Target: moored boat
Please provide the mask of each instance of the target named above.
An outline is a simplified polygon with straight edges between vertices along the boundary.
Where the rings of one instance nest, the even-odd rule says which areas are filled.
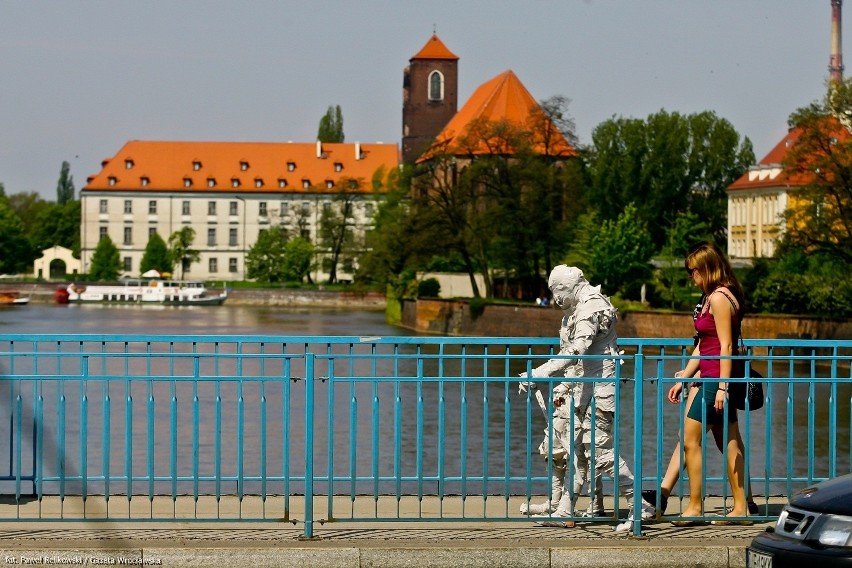
[[[24,297],[20,295],[20,292],[16,290],[0,290],[0,306],[16,306],[28,304],[30,300],[29,296]]]
[[[177,305],[221,305],[227,299],[227,290],[223,290],[220,294],[211,295],[202,282],[154,279],[149,280],[130,279],[118,284],[104,285],[99,284],[83,285],[72,283],[66,288],[67,294],[67,301],[72,303],[103,302],[118,302],[155,303]]]

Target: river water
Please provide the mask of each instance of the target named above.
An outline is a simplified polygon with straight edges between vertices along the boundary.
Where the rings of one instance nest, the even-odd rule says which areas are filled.
[[[373,389],[368,383],[340,385],[331,435],[320,426],[315,444],[321,448],[334,435],[336,453],[332,457],[319,450],[318,470],[328,458],[340,476],[356,471],[358,492],[375,488],[370,480],[378,471],[383,492],[393,490],[398,473],[428,478],[440,467],[446,473],[499,476],[510,468],[513,476],[524,475],[524,463],[532,464],[532,476],[548,474],[536,450],[545,421],[536,408],[520,413],[515,388],[507,398],[504,385],[498,382],[465,388],[460,382],[393,385],[390,381]],[[0,334],[69,334],[327,336],[384,337],[416,335],[407,330],[387,324],[382,311],[225,305],[219,306],[66,305],[34,304],[24,307],[0,310]],[[286,462],[282,439],[268,440],[269,452],[259,452],[254,439],[258,400],[278,401],[263,407],[271,428],[296,446],[304,439],[304,408],[298,404],[285,411],[286,393],[272,386],[262,393],[255,384],[239,392],[228,386],[201,404],[200,447],[194,448],[187,433],[192,427],[181,424],[176,456],[160,429],[168,429],[169,396],[188,402],[194,394],[179,387],[174,394],[165,383],[157,395],[158,410],[148,418],[140,440],[121,439],[124,416],[120,393],[110,392],[112,428],[118,433],[110,441],[111,473],[121,475],[127,442],[134,442],[131,458],[134,474],[144,479],[147,454],[155,454],[157,472],[170,471],[170,462],[178,463],[178,476],[192,475],[192,466],[210,474],[219,459],[228,475],[238,476],[236,447],[245,453],[246,472],[257,472],[261,464]],[[767,469],[775,481],[756,484],[755,493],[786,493],[790,488],[783,480],[789,468],[802,477],[827,475],[827,459],[833,446],[841,472],[849,469],[850,387],[844,384],[836,401],[835,427],[829,426],[828,387],[820,384],[812,391],[785,383],[773,386],[773,399],[766,409],[752,413],[750,420],[750,467],[759,479]],[[655,475],[658,458],[664,463],[677,438],[677,409],[667,404],[659,406],[655,380],[644,389],[644,477]],[[84,445],[79,444],[79,402],[70,396],[66,420],[68,439],[61,442],[46,439],[46,474],[55,474],[58,469],[77,470]],[[100,428],[107,413],[94,396],[87,407],[89,450],[85,457],[97,478],[102,457]],[[230,437],[217,449],[215,438],[202,430],[213,428],[215,412],[221,412],[221,423],[230,426],[243,419],[249,440]],[[8,409],[0,408],[0,457],[10,455],[9,438],[2,430],[12,421]],[[625,459],[632,455],[633,434],[627,425],[621,427],[621,448]],[[632,418],[633,387],[622,387],[622,416]],[[721,475],[721,460],[710,442],[707,463],[710,475]],[[444,442],[441,448],[432,443],[418,449],[416,435]],[[663,412],[665,436],[654,436],[656,417]],[[131,414],[134,421],[146,421],[145,404]],[[157,432],[155,444],[147,446],[145,427]],[[183,455],[201,454],[197,467]],[[525,492],[525,483],[512,483],[513,492]],[[135,394],[136,403],[145,403],[145,390]],[[443,488],[459,490],[463,481],[446,484]],[[507,437],[512,436],[510,454],[503,455]],[[257,490],[257,482],[243,484],[246,491]],[[243,399],[250,405],[247,415],[241,416]],[[282,432],[280,417],[287,413],[286,431]],[[408,486],[421,491],[423,480]],[[439,403],[443,411],[440,421],[436,418]],[[220,409],[212,400],[224,399]],[[54,416],[46,415],[45,423],[52,423]],[[320,397],[318,408],[328,399]],[[474,402],[463,407],[461,400]],[[294,390],[294,402],[301,395]]]

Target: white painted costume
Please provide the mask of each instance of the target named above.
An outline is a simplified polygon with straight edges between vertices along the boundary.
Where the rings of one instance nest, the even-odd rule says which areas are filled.
[[[560,445],[574,457],[575,477],[569,491],[562,496],[554,516],[572,516],[580,488],[588,475],[589,465],[594,452],[594,464],[591,469],[595,476],[596,489],[600,488],[600,476],[605,472],[618,481],[618,492],[627,498],[630,509],[628,517],[632,517],[633,489],[634,478],[624,459],[620,456],[616,465],[612,437],[615,407],[615,381],[570,381],[572,377],[600,378],[615,378],[615,359],[619,356],[616,330],[617,310],[600,291],[600,286],[592,287],[578,268],[559,265],[552,270],[548,283],[555,302],[564,312],[560,329],[560,358],[553,358],[531,371],[532,378],[565,375],[569,381],[556,386],[565,390],[568,408],[572,406],[575,425],[573,435],[566,445],[570,420],[559,420],[563,441]],[[642,519],[655,517],[653,506],[643,502]],[[629,521],[616,526],[617,531],[628,531],[631,525]],[[602,509],[602,504],[593,496],[590,507]],[[521,392],[533,383],[521,382]],[[610,356],[579,359],[583,355]],[[554,432],[558,426],[554,415]],[[558,437],[554,433],[554,449]],[[591,444],[594,434],[594,451]]]

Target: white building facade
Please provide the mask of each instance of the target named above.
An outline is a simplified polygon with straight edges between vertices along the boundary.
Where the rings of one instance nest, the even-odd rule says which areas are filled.
[[[287,230],[289,236],[303,236],[318,250],[317,269],[311,274],[316,283],[328,278],[328,264],[319,235],[322,212],[342,205],[338,196],[346,190],[352,204],[348,223],[358,238],[371,226],[375,209],[383,194],[374,193],[372,178],[399,167],[398,148],[393,144],[351,144],[163,142],[130,141],[113,158],[104,161],[101,172],[89,178],[81,193],[81,260],[83,273],[90,271],[92,255],[100,239],[108,234],[120,251],[123,276],[139,276],[141,261],[151,235],[156,232],[165,240],[184,227],[191,227],[196,235],[191,247],[200,253],[199,261],[184,267],[182,278],[197,280],[246,280],[246,256],[262,231],[276,224]],[[337,266],[338,280],[351,279],[354,268],[348,258],[345,265]]]

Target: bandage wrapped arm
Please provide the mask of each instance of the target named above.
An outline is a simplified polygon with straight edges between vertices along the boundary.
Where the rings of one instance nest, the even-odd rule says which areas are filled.
[[[576,365],[579,360],[576,356],[585,354],[591,344],[594,337],[594,333],[590,335],[577,336],[563,343],[559,353],[560,357],[551,359],[532,370],[532,377],[546,377],[550,376],[563,375],[568,368]]]

